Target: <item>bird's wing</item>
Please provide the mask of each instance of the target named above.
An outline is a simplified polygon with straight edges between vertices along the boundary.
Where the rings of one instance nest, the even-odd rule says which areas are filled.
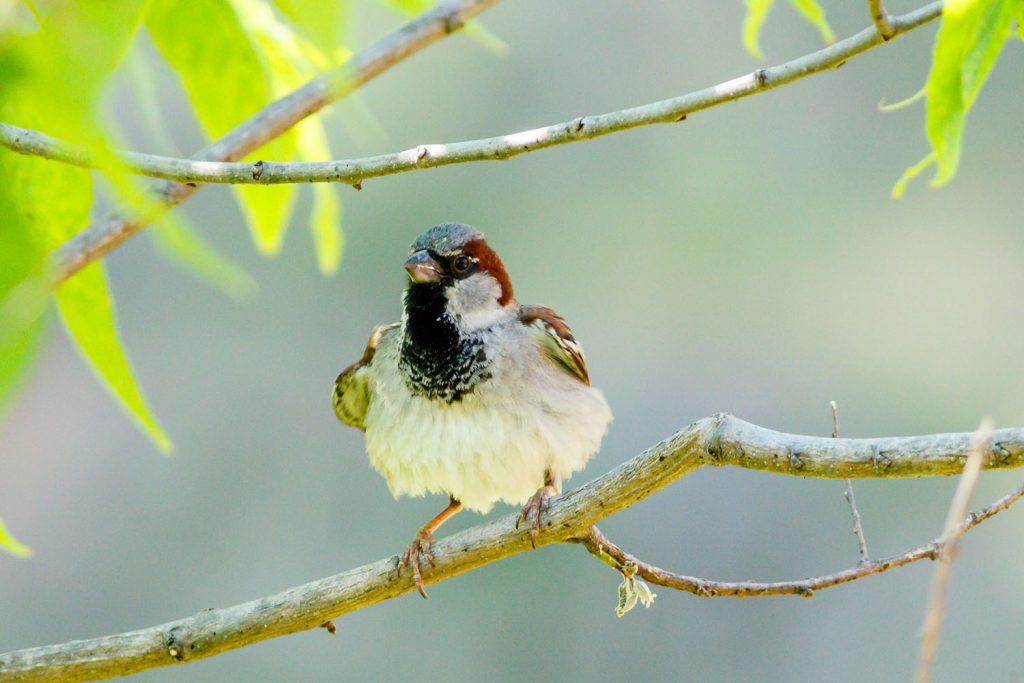
[[[399,326],[399,322],[374,328],[361,358],[341,372],[334,385],[332,399],[335,412],[338,418],[344,423],[361,430],[365,430],[364,420],[370,399],[370,366],[379,345],[386,335]]]
[[[542,306],[521,306],[519,317],[524,324],[533,326],[539,330],[539,342],[544,353],[559,366],[576,377],[586,385],[590,385],[590,380],[582,349],[576,341],[567,323],[553,309]]]

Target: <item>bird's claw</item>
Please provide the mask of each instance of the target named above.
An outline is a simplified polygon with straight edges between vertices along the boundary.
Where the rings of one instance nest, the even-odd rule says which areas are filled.
[[[550,501],[557,493],[553,486],[545,485],[539,489],[527,502],[518,515],[515,526],[517,530],[522,522],[532,519],[530,531],[531,546],[536,550],[536,538],[540,530],[542,514],[547,511],[550,506]]]
[[[424,599],[428,598],[424,585],[421,569],[421,560],[425,559],[430,565],[434,567],[434,558],[431,551],[431,547],[435,540],[433,535],[427,529],[421,529],[414,538],[412,542],[400,557],[397,570],[400,575],[402,570],[406,565],[412,568],[414,581],[418,591]]]

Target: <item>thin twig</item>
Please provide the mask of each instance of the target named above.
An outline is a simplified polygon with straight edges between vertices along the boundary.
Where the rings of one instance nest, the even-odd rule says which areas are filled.
[[[959,474],[972,443],[972,433],[872,439],[837,439],[787,434],[764,429],[723,413],[696,422],[602,476],[553,500],[535,542],[539,546],[569,541],[587,533],[591,526],[705,465],[729,465],[806,477],[890,477]],[[315,628],[342,615],[416,590],[409,572],[396,573],[397,557],[393,557],[231,607],[209,610],[173,622],[126,633],[0,654],[0,681],[75,681],[108,677],[199,659],[286,634]],[[530,529],[515,530],[515,514],[509,514],[443,538],[434,545],[435,565],[424,578],[429,585],[531,548]],[[987,468],[1024,467],[1024,428],[994,431]],[[890,558],[828,577],[827,585],[837,585],[935,554],[937,546],[926,546],[911,557]],[[754,584],[753,594],[805,594],[826,584]],[[1021,489],[963,524],[957,534],[1014,502],[1024,494]],[[691,579],[692,592],[727,590],[730,585]]]
[[[447,2],[379,42],[351,62],[343,77],[332,74],[321,77],[268,107],[192,159],[179,159],[134,153],[122,153],[122,159],[133,171],[176,181],[161,184],[157,192],[166,207],[173,207],[196,191],[198,183],[247,183],[340,182],[358,186],[369,178],[466,162],[502,160],[548,147],[585,140],[651,124],[683,121],[689,114],[759,93],[838,66],[885,41],[873,27],[818,51],[774,67],[764,69],[685,95],[601,115],[585,116],[549,126],[491,138],[443,144],[425,144],[401,152],[366,158],[317,162],[214,163],[233,162],[414,51],[442,36],[450,27],[483,10],[496,0]],[[122,218],[114,216],[93,225],[62,246],[52,258],[54,282],[62,282],[90,262],[105,255],[141,229],[151,217]],[[89,166],[94,163],[88,152],[36,132],[7,125],[0,129],[0,143],[27,154],[38,154],[69,163]],[[941,12],[942,2],[936,2],[891,20],[895,37],[935,19]]]
[[[868,0],[869,13],[879,35],[886,41],[890,39],[896,35],[897,31],[893,23],[893,19],[885,10],[881,0]]]
[[[853,485],[851,479],[847,478],[844,496],[849,506],[853,520],[853,533],[857,536],[860,562],[863,565],[868,564],[870,560],[867,548],[866,538],[863,530],[861,518],[854,493]],[[840,427],[837,403],[833,399],[830,403],[833,419],[833,428],[832,437],[838,439],[840,435]]]
[[[952,566],[958,547],[957,538],[953,538],[942,548],[933,577],[928,606],[923,627],[915,683],[930,683],[939,641]],[[946,519],[943,535],[948,537],[967,509],[981,470],[987,460],[993,426],[990,419],[985,418],[978,427],[974,444],[957,486]]]
[[[830,574],[811,578],[779,582],[731,582],[706,579],[676,574],[649,564],[624,551],[605,537],[596,527],[591,527],[586,534],[575,540],[605,563],[620,571],[628,563],[636,564],[638,576],[653,584],[690,593],[700,597],[735,597],[740,598],[791,595],[810,598],[817,591],[847,583],[925,559],[936,559],[948,553],[950,545],[975,526],[1008,508],[1024,496],[1024,484],[1014,491],[981,510],[967,515],[957,524],[938,538],[929,543],[888,558],[871,562]]]
[[[287,131],[304,119],[350,93],[406,58],[461,28],[467,21],[495,4],[498,0],[445,0],[367,47],[339,68],[320,75],[291,93],[273,102],[197,153],[195,160],[202,163],[236,161]],[[109,214],[73,237],[51,255],[51,276],[54,283],[59,284],[91,262],[105,255],[145,227],[157,216],[151,213],[144,216],[123,217],[115,213]],[[169,181],[159,183],[154,191],[159,202],[167,209],[182,203],[201,187],[189,181],[184,184]]]

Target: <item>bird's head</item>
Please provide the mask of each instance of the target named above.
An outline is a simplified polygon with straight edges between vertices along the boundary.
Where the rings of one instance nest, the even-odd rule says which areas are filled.
[[[404,264],[410,279],[406,299],[407,305],[412,297],[418,300],[442,297],[446,300],[446,311],[465,329],[470,330],[490,326],[509,313],[516,304],[510,279],[501,260],[486,242],[482,233],[467,224],[446,223],[432,227],[417,238],[410,248],[411,254]]]

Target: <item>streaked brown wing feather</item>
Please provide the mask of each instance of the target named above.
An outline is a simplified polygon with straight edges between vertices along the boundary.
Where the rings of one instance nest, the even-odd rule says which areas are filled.
[[[541,338],[542,348],[546,355],[561,367],[575,376],[585,384],[590,385],[590,380],[582,349],[576,341],[567,323],[553,309],[542,306],[521,306],[519,318],[524,324],[537,326],[544,334]]]
[[[399,323],[377,326],[371,335],[361,358],[341,372],[334,385],[332,396],[332,403],[338,419],[344,423],[361,430],[365,430],[364,419],[370,399],[369,376],[371,362],[382,339],[392,330],[398,327]]]

